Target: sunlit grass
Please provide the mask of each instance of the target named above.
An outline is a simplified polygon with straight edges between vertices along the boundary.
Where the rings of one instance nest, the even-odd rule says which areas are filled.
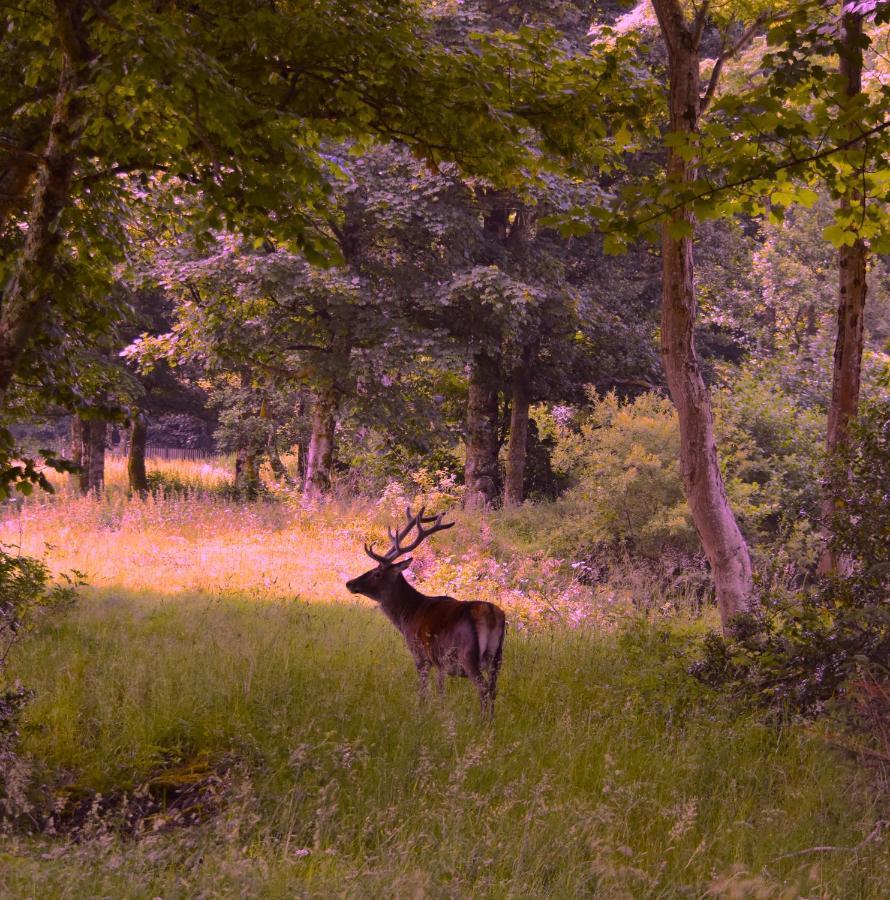
[[[112,471],[109,491],[101,498],[76,494],[72,485],[61,485],[55,496],[35,496],[19,507],[11,506],[0,520],[0,542],[20,548],[23,553],[45,559],[56,573],[79,571],[90,585],[170,596],[186,592],[211,594],[239,591],[264,599],[301,598],[315,602],[350,601],[343,584],[371,565],[361,546],[367,541],[386,541],[386,528],[405,514],[399,503],[334,500],[320,506],[302,504],[298,494],[279,493],[269,502],[245,503],[214,490],[221,467],[217,463],[205,480],[204,462],[172,460],[168,474],[196,486],[193,490],[130,496]],[[615,628],[646,590],[583,585],[575,577],[570,558],[553,558],[545,543],[536,551],[527,529],[534,512],[525,512],[523,520],[508,512],[492,518],[450,510],[457,526],[417,549],[409,575],[428,592],[498,602],[512,614],[515,625],[545,620],[567,624],[595,620],[602,627]],[[541,509],[543,522],[555,519],[550,511]]]
[[[149,477],[190,491],[219,492],[232,483],[234,466],[232,458],[228,456],[209,457],[203,460],[173,460],[148,456],[146,460],[146,470]],[[105,459],[105,489],[107,494],[114,498],[128,495],[127,459],[123,456],[108,454]],[[76,477],[68,474],[47,471],[50,482],[61,496],[68,498],[77,495],[75,481]]]

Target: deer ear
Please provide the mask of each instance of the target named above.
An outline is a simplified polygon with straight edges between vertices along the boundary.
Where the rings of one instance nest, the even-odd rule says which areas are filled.
[[[393,564],[392,568],[399,572],[403,571],[410,565],[413,560],[412,556],[407,558]]]

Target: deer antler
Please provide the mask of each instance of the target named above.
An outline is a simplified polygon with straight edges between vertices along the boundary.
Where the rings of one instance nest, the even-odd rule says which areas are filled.
[[[406,508],[406,523],[401,530],[395,532],[389,527],[388,532],[391,543],[390,549],[383,555],[377,554],[373,549],[373,544],[364,548],[368,556],[380,563],[387,563],[392,562],[399,557],[416,549],[427,537],[436,532],[452,527],[455,523],[443,523],[444,512],[434,516],[424,516],[425,506],[420,508],[419,512],[415,515],[411,514],[410,506]],[[418,531],[415,539],[408,545],[403,547],[401,543],[415,527]],[[431,528],[422,527],[431,524]]]

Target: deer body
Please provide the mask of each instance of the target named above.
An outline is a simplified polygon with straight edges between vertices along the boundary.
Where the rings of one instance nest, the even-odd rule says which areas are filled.
[[[424,519],[422,510],[415,518],[408,513],[409,522],[405,529],[392,537],[395,546],[383,557],[366,547],[366,552],[378,561],[378,566],[346,584],[347,589],[377,601],[385,614],[405,638],[418,672],[422,698],[426,694],[430,669],[437,668],[439,690],[444,691],[444,675],[470,678],[479,693],[483,714],[492,716],[505,632],[505,615],[496,604],[479,601],[464,602],[445,596],[427,596],[409,584],[402,573],[411,562],[411,558],[396,562],[398,556],[416,547],[430,533],[451,526],[441,524],[441,517]],[[398,544],[412,527],[417,527],[419,536],[411,546],[403,549]],[[424,530],[423,524],[435,521],[435,528]]]

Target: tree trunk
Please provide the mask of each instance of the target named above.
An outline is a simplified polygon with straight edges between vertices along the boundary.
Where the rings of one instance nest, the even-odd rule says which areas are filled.
[[[828,414],[826,447],[830,473],[826,481],[826,493],[821,506],[825,544],[818,568],[819,574],[829,574],[838,568],[837,555],[831,545],[831,519],[838,504],[842,502],[846,475],[833,463],[847,444],[850,427],[857,417],[860,389],[864,334],[864,314],[867,290],[867,248],[863,239],[857,238],[852,245],[840,247],[838,260],[839,282],[839,297],[837,317],[837,332],[833,364],[832,394]],[[847,12],[842,17],[840,68],[846,97],[852,98],[861,93],[863,60],[862,47],[863,26],[861,13]],[[861,194],[853,190],[840,202],[843,211],[866,201]]]
[[[711,567],[722,625],[729,628],[734,617],[753,610],[752,575],[749,551],[727,498],[717,454],[709,392],[703,379],[696,353],[694,331],[696,310],[693,258],[694,214],[686,206],[673,213],[662,225],[662,262],[663,276],[661,338],[663,359],[670,394],[678,412],[681,439],[680,458],[685,492],[700,539]],[[691,134],[696,130],[701,110],[699,41],[703,20],[690,27],[686,22],[678,0],[652,0],[668,48],[669,64],[669,103],[671,132]],[[667,178],[674,184],[689,184],[696,178],[696,161],[685,161],[673,146],[667,154]]]
[[[240,498],[248,501],[256,499],[259,495],[261,486],[259,476],[256,450],[248,446],[242,446],[236,451],[235,468],[235,490]]]
[[[531,348],[525,348],[522,361],[513,371],[511,386],[512,399],[510,429],[504,496],[504,507],[516,507],[521,505],[524,499],[524,489],[529,419],[532,352]]]
[[[147,431],[145,417],[140,410],[132,416],[130,427],[127,465],[129,490],[133,493],[144,495],[148,492],[148,484],[145,460],[147,437]]]
[[[73,464],[79,467],[83,464],[84,439],[84,425],[83,420],[76,414],[71,417],[70,430],[69,457]]]
[[[53,295],[52,272],[62,233],[58,222],[69,201],[69,194],[79,133],[77,87],[85,51],[81,38],[80,5],[56,0],[56,22],[61,52],[60,74],[47,141],[34,188],[34,193],[28,217],[26,237],[2,296],[0,307],[0,407],[3,403],[27,345],[43,317]]]
[[[282,460],[274,440],[270,437],[267,447],[267,453],[271,470],[274,477],[279,483],[284,484],[290,487],[294,487],[294,482]]]
[[[472,358],[467,410],[465,480],[464,506],[469,509],[485,509],[493,504],[497,496],[498,466],[498,366],[485,352],[478,352]]]
[[[310,500],[317,500],[329,491],[331,485],[337,405],[337,396],[334,388],[325,388],[315,394],[311,412],[311,434],[307,456],[303,492],[305,497]]]
[[[95,493],[100,496],[104,488],[105,468],[105,450],[107,422],[91,419],[81,421],[82,449],[80,464],[79,483],[80,489],[83,494]]]

